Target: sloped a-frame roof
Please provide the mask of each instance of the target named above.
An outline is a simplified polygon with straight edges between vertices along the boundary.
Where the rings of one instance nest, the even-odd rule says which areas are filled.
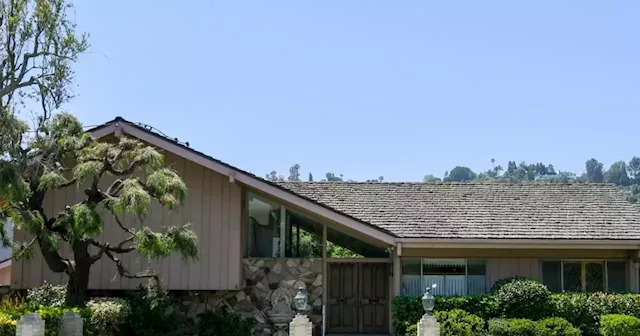
[[[348,231],[362,233],[366,238],[383,245],[394,245],[397,237],[386,229],[378,227],[323,204],[319,203],[312,199],[285,188],[255,175],[214,158],[208,155],[193,149],[186,145],[166,136],[162,135],[143,125],[132,122],[119,117],[87,131],[96,139],[114,134],[119,135],[123,134],[137,138],[145,142],[199,164],[218,173],[229,176],[230,181],[239,182],[249,187],[272,196],[294,206],[302,208],[318,216],[343,226]]]

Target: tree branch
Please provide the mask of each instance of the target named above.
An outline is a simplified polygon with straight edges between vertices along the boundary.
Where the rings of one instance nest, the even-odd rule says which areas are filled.
[[[149,269],[135,274],[131,274],[122,264],[121,260],[115,256],[109,251],[105,251],[105,253],[116,265],[117,271],[120,276],[132,279],[153,278],[159,283],[159,278],[157,274],[153,270]]]

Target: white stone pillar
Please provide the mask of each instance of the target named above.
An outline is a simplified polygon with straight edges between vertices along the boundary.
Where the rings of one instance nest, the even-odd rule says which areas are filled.
[[[312,336],[313,325],[306,315],[299,314],[290,322],[289,331],[289,336]]]
[[[419,322],[418,325],[418,336],[440,336],[440,325],[433,316],[425,314]]]
[[[16,336],[44,336],[45,326],[45,321],[37,314],[28,313],[24,315],[17,323],[17,329]]]
[[[63,314],[61,319],[61,323],[60,336],[83,336],[83,320],[81,316],[77,313],[72,311],[68,311]]]

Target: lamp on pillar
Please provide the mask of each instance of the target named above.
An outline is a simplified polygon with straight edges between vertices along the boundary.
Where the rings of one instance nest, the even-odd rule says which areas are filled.
[[[308,299],[308,297],[305,292],[303,287],[300,287],[298,292],[294,298],[293,299],[296,310],[299,315],[303,314],[306,310]]]
[[[293,304],[297,312],[297,314],[294,319],[290,322],[289,326],[289,336],[312,336],[313,332],[313,324],[306,315],[304,315],[307,306],[308,298],[307,294],[305,292],[303,287],[300,287],[298,292],[293,299]]]
[[[422,304],[426,314],[429,316],[432,316],[435,305],[435,297],[431,292],[431,290],[436,288],[437,284],[433,284],[430,289],[428,286],[424,295],[422,298]]]

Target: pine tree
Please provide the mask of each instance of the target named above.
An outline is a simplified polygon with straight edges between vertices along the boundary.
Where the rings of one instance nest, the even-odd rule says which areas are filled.
[[[31,248],[37,244],[47,265],[56,273],[66,273],[69,278],[66,304],[70,306],[83,306],[87,299],[87,289],[92,265],[103,257],[115,263],[119,276],[129,278],[149,278],[157,280],[156,274],[151,268],[135,274],[126,269],[121,260],[121,255],[135,251],[142,256],[152,258],[169,256],[174,251],[180,252],[185,258],[197,258],[197,237],[188,224],[168,227],[157,233],[143,223],[151,202],[157,202],[165,208],[173,209],[184,203],[187,192],[186,185],[174,171],[164,166],[163,157],[156,149],[136,140],[122,137],[114,143],[94,141],[89,134],[83,132],[82,127],[76,118],[68,114],[58,114],[42,122],[33,141],[20,154],[14,155],[8,160],[0,161],[0,175],[3,187],[0,191],[0,198],[7,200],[0,211],[0,217],[11,217],[15,228],[28,234],[32,239],[27,242],[16,243],[14,254],[16,258],[31,256]],[[44,211],[45,195],[66,189],[83,190],[84,196],[81,202],[66,205],[63,211],[53,215]],[[104,228],[104,219],[107,215],[125,234],[126,238],[120,241],[105,241],[99,238]],[[127,226],[122,219],[126,215],[132,215],[143,225]],[[67,243],[71,248],[72,254],[66,257],[60,253],[61,243]]]

